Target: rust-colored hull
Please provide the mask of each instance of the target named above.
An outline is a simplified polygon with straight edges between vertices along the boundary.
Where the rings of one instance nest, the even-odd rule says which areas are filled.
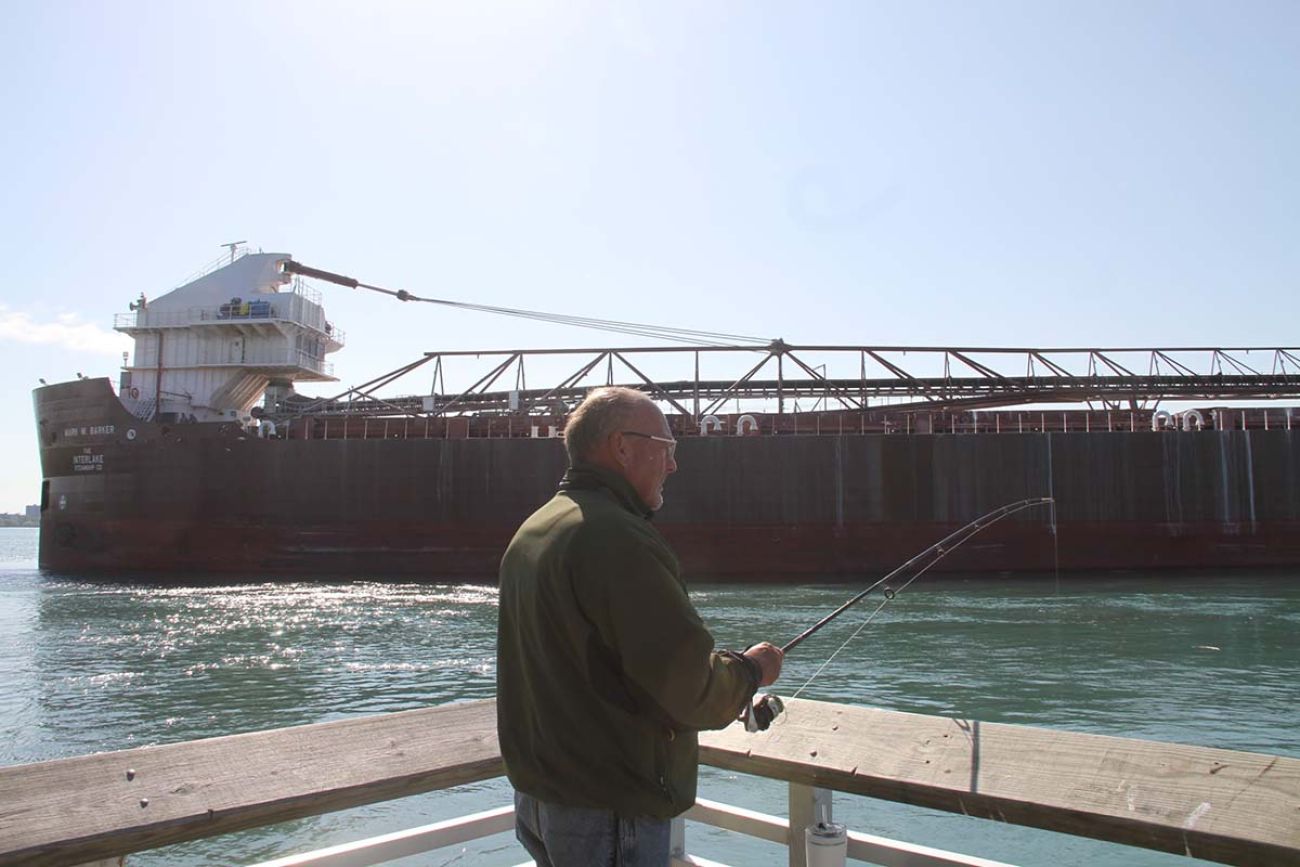
[[[985,531],[941,563],[940,568],[965,572],[1186,568],[1300,566],[1300,441],[1288,429],[1186,432],[903,434],[683,438],[677,454],[682,470],[668,481],[666,506],[656,518],[692,579],[797,581],[850,579],[887,571],[990,508],[1027,497],[1054,496],[1057,510],[1029,509]],[[182,574],[411,576],[493,581],[500,555],[519,521],[551,495],[566,463],[560,440],[530,438],[261,440],[215,425],[164,426],[141,422],[127,414],[102,379],[41,388],[35,396],[45,477],[40,554],[41,568],[75,574]]]
[[[494,580],[499,559],[514,530],[513,526],[431,526],[419,522],[273,527],[225,521],[203,530],[182,522],[116,522],[80,523],[73,544],[42,545],[41,567],[71,574],[222,573],[249,577],[346,575],[359,578],[403,576],[472,581]],[[890,570],[956,528],[948,524],[878,524],[792,527],[664,524],[663,529],[693,579],[772,582],[849,580]],[[1139,570],[1294,566],[1300,562],[1300,524],[1234,536],[1223,534],[1217,526],[1140,527],[1124,524],[1090,524],[1059,527],[1060,568],[1067,570]],[[939,564],[941,569],[962,572],[1052,572],[1056,562],[1050,527],[991,529]]]

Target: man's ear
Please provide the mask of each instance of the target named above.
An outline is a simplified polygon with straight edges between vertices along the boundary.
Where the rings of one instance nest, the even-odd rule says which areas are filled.
[[[630,460],[625,445],[627,438],[623,437],[620,432],[612,432],[609,436],[609,444],[610,452],[615,460],[622,468],[626,469]]]

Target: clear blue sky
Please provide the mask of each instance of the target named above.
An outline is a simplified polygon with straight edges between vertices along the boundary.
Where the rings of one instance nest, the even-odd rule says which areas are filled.
[[[38,500],[39,474],[29,389],[81,373],[116,376],[123,344],[111,336],[112,317],[142,292],[156,297],[239,238],[314,265],[426,295],[827,343],[1074,345],[1297,345],[1300,281],[1300,2],[593,3],[14,2],[0,31],[3,285],[0,314],[5,413],[0,416],[0,512]],[[343,383],[358,383],[434,349],[607,344],[607,336],[429,307],[403,307],[383,297],[329,286],[324,302],[350,341],[333,359]]]

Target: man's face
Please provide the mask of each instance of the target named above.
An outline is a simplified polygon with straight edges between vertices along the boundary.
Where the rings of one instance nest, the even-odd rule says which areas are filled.
[[[663,487],[667,476],[677,469],[674,453],[676,444],[660,440],[674,440],[666,419],[654,404],[646,403],[625,424],[622,436],[623,475],[632,485],[646,506],[654,512],[663,506]]]

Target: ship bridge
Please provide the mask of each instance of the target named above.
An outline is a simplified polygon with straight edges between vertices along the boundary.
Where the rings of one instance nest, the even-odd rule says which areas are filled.
[[[137,417],[205,421],[244,417],[269,389],[275,397],[286,397],[295,381],[337,381],[325,355],[344,346],[344,334],[327,319],[317,291],[300,278],[285,272],[282,265],[292,257],[279,253],[253,253],[232,247],[231,253],[169,293],[153,300],[142,296],[130,305],[131,312],[115,317],[114,328],[136,341],[131,364],[124,366],[119,390],[122,401]]]

